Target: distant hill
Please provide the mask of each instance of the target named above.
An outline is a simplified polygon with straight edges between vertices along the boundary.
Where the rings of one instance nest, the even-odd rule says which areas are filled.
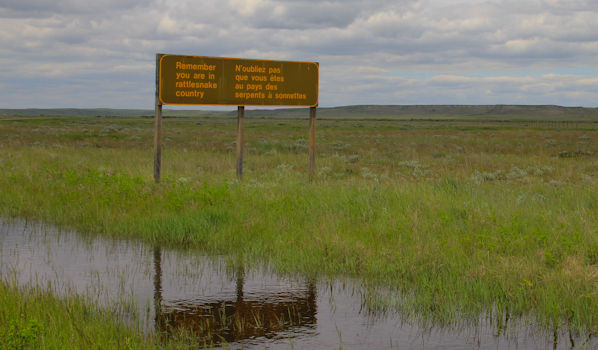
[[[539,105],[535,106],[521,105],[357,105],[328,108],[318,108],[317,113],[318,118],[395,119],[482,119],[505,120],[527,120],[531,119],[538,120],[553,120],[557,119],[572,120],[598,120],[598,108],[570,107],[565,107],[550,105]],[[288,109],[264,110],[249,110],[244,113],[247,117],[299,117],[308,115],[306,109],[290,108]],[[234,116],[237,112],[229,112],[228,116]]]
[[[329,107],[318,108],[317,113],[318,118],[394,119],[477,119],[500,120],[598,120],[598,108],[570,107],[564,107],[552,105],[357,105],[355,106]],[[73,109],[0,109],[0,117],[8,115],[17,116],[81,116],[86,117],[97,116],[120,117],[133,117],[144,116],[149,117],[154,115],[154,109]],[[244,112],[247,117],[298,118],[307,117],[309,113],[307,108],[283,108],[279,109],[249,109]],[[165,108],[162,113],[166,117],[235,117],[237,112],[194,110],[170,110]]]
[[[46,116],[69,117],[127,117],[154,116],[154,109],[119,109],[99,108],[89,109],[67,108],[62,109],[0,109],[0,117],[8,115],[15,116]],[[197,117],[202,116],[221,116],[228,112],[216,111],[190,110],[171,110],[163,109],[163,116]]]

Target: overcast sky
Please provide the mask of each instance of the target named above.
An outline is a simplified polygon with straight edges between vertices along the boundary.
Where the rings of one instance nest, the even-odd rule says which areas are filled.
[[[554,104],[568,106],[598,107],[598,0],[346,0],[340,1],[296,0],[0,0],[0,108],[56,108],[61,107],[154,108],[155,53],[285,60],[315,61],[320,63],[320,107],[366,104]],[[196,109],[216,109],[199,105]]]

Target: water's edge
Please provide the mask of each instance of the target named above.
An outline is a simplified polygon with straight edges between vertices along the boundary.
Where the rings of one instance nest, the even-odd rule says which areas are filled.
[[[598,348],[598,343],[585,337],[575,338],[564,329],[546,336],[531,330],[529,323],[505,319],[500,325],[480,318],[480,326],[455,330],[444,327],[418,327],[395,314],[371,312],[364,304],[364,292],[357,283],[314,280],[302,277],[277,276],[266,269],[249,269],[224,257],[211,257],[195,252],[184,252],[162,247],[151,247],[136,241],[114,240],[98,237],[91,238],[71,231],[62,231],[43,224],[0,218],[0,279],[15,278],[19,284],[52,285],[59,294],[74,292],[85,295],[99,305],[117,305],[124,318],[138,322],[142,331],[170,332],[184,327],[209,343],[225,342],[233,349],[287,348],[291,342],[296,349],[328,349],[332,348],[367,349],[565,349]]]

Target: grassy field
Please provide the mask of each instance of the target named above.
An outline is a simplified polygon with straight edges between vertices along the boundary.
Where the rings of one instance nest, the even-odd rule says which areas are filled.
[[[597,136],[594,123],[569,124],[516,122],[414,121],[351,119],[318,120],[317,143],[318,151],[316,180],[310,182],[307,170],[307,118],[246,118],[244,181],[235,180],[235,118],[170,118],[164,120],[162,183],[153,183],[153,120],[140,118],[36,118],[0,122],[0,215],[41,220],[90,234],[139,238],[149,242],[236,256],[255,263],[270,264],[282,273],[300,273],[315,276],[354,276],[362,279],[370,292],[367,305],[373,310],[395,310],[423,321],[444,324],[478,320],[480,314],[530,315],[546,327],[567,327],[583,333],[598,333],[598,158]],[[377,293],[379,287],[392,292]]]

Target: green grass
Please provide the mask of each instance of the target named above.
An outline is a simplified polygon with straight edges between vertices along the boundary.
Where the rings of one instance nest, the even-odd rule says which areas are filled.
[[[515,315],[530,315],[545,327],[567,326],[575,331],[591,333],[598,331],[598,235],[597,151],[595,131],[587,127],[560,129],[504,123],[481,126],[464,122],[408,122],[337,120],[318,121],[318,175],[312,183],[307,173],[306,119],[247,119],[244,182],[235,181],[235,120],[219,118],[165,119],[162,183],[153,183],[152,120],[81,118],[69,120],[2,122],[0,131],[0,215],[37,219],[87,233],[129,238],[234,256],[256,263],[270,264],[282,273],[359,277],[370,291],[366,301],[371,310],[397,310],[412,318],[444,324],[478,321],[480,315],[497,308]]]
[[[98,307],[79,295],[72,293],[65,297],[58,298],[50,287],[29,286],[17,287],[14,282],[0,280],[0,350],[40,349],[186,349],[203,345],[185,334],[178,334],[168,339],[154,334],[145,335],[129,320],[124,322],[121,313],[114,310],[119,308]]]

